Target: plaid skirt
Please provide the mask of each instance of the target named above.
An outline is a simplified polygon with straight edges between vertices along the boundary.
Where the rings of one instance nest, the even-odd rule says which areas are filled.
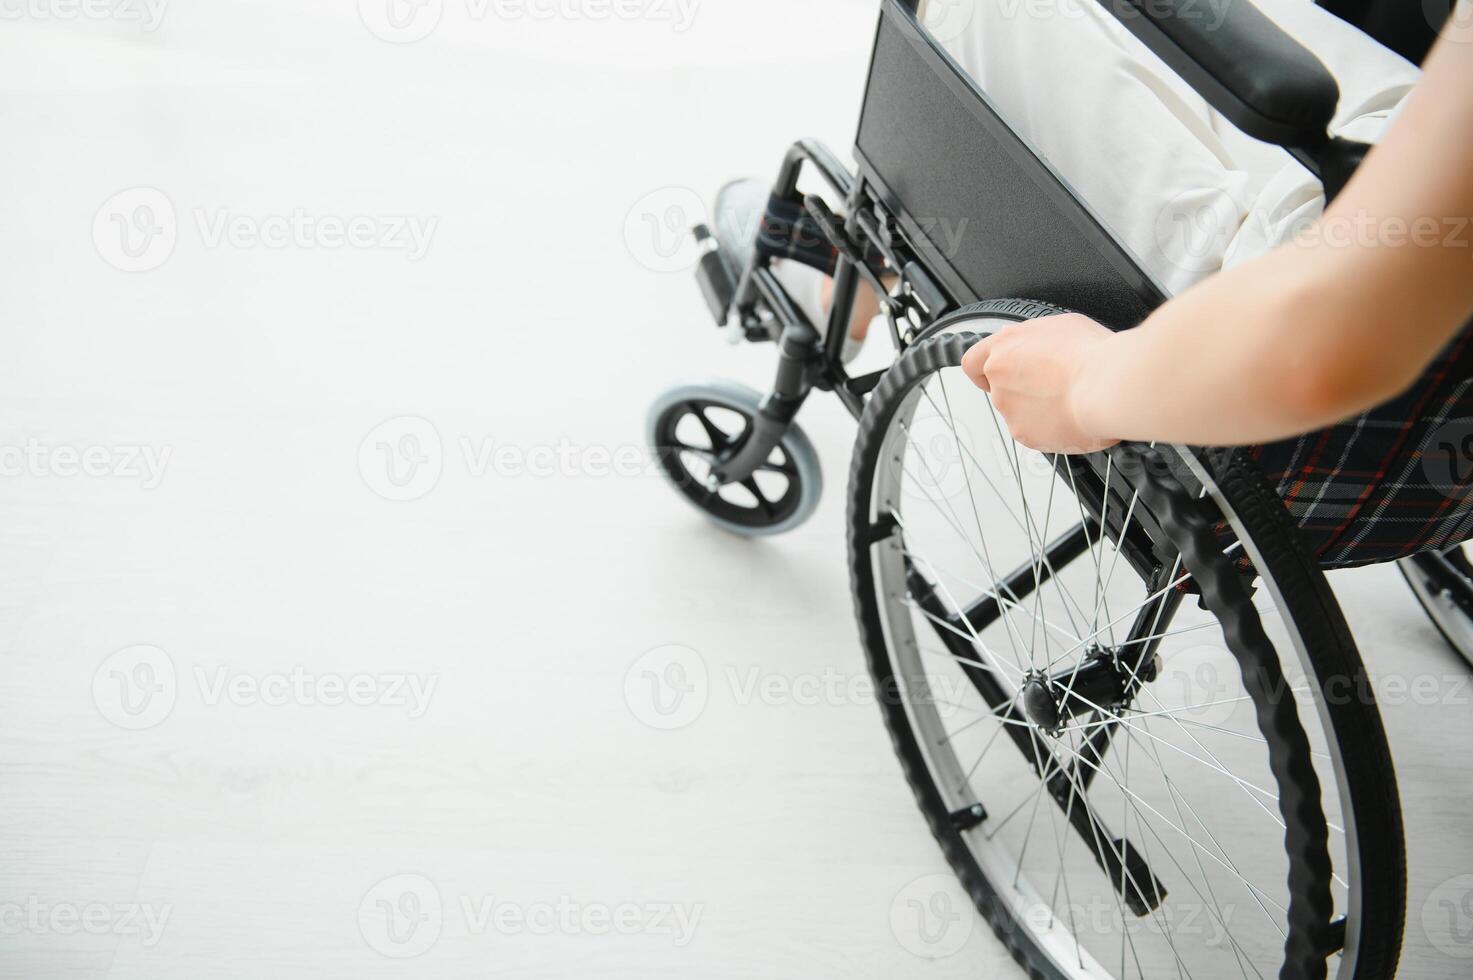
[[[1472,323],[1450,343],[1410,390],[1373,410],[1326,429],[1250,450],[1296,521],[1306,544],[1325,569],[1385,562],[1425,550],[1444,550],[1473,536],[1473,327]]]

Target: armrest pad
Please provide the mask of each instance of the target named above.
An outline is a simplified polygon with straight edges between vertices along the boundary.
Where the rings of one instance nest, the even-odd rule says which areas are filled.
[[[1312,147],[1323,142],[1339,98],[1338,86],[1323,63],[1246,0],[1099,0],[1118,20],[1240,130],[1260,140],[1286,146]]]

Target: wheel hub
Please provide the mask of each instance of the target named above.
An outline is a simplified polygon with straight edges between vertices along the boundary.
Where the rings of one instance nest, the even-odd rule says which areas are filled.
[[[1130,693],[1139,683],[1154,680],[1156,663],[1154,658],[1134,672],[1112,651],[1091,647],[1081,664],[1050,675],[1037,672],[1026,677],[1019,693],[1019,700],[1027,720],[1047,734],[1056,734],[1069,718],[1084,712],[1114,709],[1126,701]]]

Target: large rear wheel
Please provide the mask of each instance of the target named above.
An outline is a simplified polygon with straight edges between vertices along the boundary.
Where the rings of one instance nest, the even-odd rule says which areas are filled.
[[[933,832],[981,912],[1023,965],[1043,977],[1335,977],[1360,980],[1392,976],[1400,946],[1404,898],[1404,856],[1398,800],[1384,733],[1357,652],[1322,575],[1298,547],[1287,514],[1244,459],[1133,445],[1079,458],[1039,454],[1014,443],[988,400],[957,368],[964,351],[995,323],[1056,312],[1017,300],[976,306],[906,352],[877,388],[864,413],[851,472],[849,530],[852,582],[862,638],[897,754]]]

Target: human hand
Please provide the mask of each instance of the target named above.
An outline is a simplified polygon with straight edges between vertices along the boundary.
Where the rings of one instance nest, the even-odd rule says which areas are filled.
[[[1082,314],[1068,313],[1008,325],[974,345],[964,356],[961,367],[975,385],[990,393],[993,406],[1002,415],[1013,438],[1027,447],[1046,452],[1079,453],[1101,450],[1119,441],[1092,433],[1077,415],[1080,381],[1085,369],[1116,334]]]

